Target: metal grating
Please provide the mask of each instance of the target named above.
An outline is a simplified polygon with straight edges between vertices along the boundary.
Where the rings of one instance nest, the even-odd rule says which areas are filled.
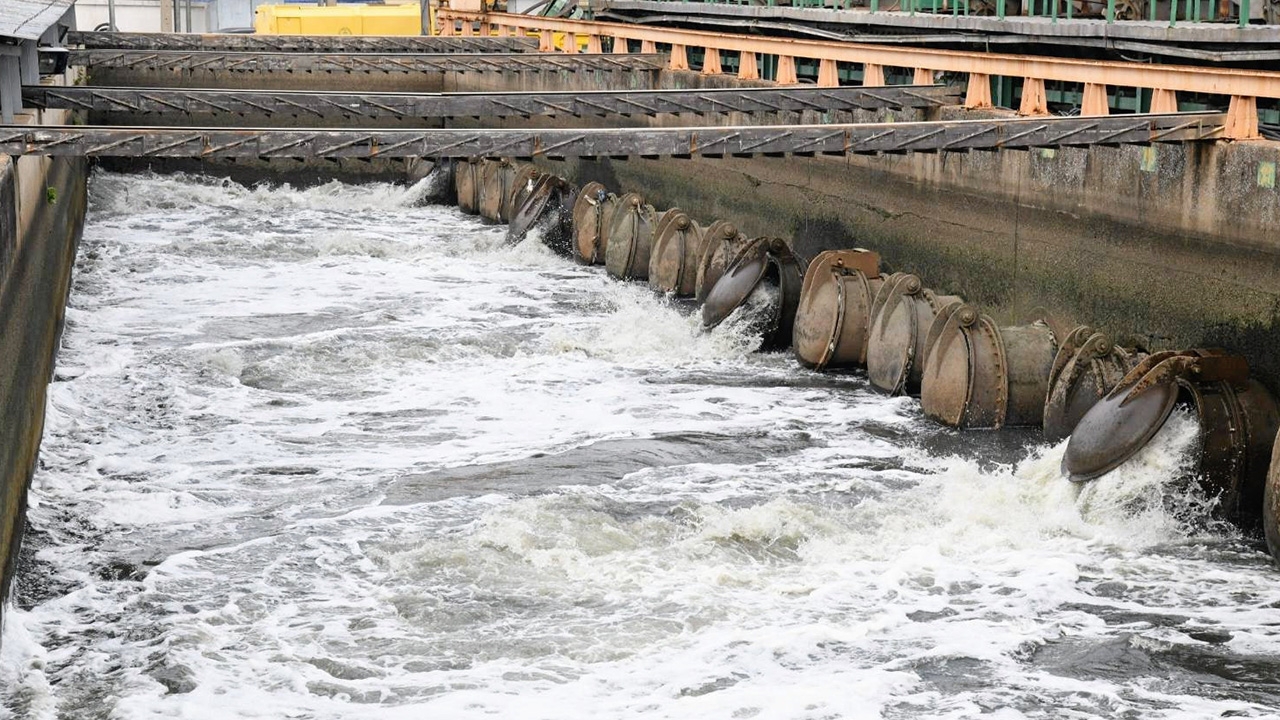
[[[12,155],[223,158],[236,157],[326,158],[467,157],[712,157],[796,154],[833,155],[927,152],[965,152],[969,150],[1207,141],[1222,138],[1226,115],[1219,113],[1187,113],[1163,115],[1015,118],[954,121],[779,126],[581,129],[574,128],[481,130],[322,130],[67,126],[0,126],[0,153]]]
[[[189,116],[228,114],[309,118],[358,117],[370,118],[511,117],[551,116],[572,117],[750,114],[815,110],[821,112],[883,109],[928,108],[958,102],[959,92],[946,86],[743,88],[676,90],[572,91],[477,93],[368,93],[187,89],[29,86],[23,89],[24,102],[36,108],[60,108],[112,114],[122,113],[167,116]]]

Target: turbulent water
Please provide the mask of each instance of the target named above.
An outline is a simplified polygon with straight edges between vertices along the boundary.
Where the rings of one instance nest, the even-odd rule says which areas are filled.
[[[748,317],[703,335],[692,310],[548,253],[535,240],[505,248],[502,231],[448,208],[419,206],[425,188],[386,185],[256,188],[193,178],[97,174],[30,509],[27,555],[0,644],[0,716],[15,718],[923,718],[1159,718],[1276,717],[1280,703],[1280,576],[1251,541],[1205,519],[1207,503],[1185,489],[1193,421],[1177,416],[1140,458],[1081,490],[1059,476],[1062,447],[1037,446],[1032,435],[944,432],[922,419],[915,401],[875,395],[858,376],[809,374],[785,354],[754,354]]]

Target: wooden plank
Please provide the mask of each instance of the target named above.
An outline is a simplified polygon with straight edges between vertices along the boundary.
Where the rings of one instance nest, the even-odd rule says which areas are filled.
[[[823,112],[934,107],[959,102],[959,91],[943,86],[895,86],[870,89],[857,86],[833,88],[726,88],[722,89],[473,93],[375,93],[303,92],[190,89],[28,86],[22,89],[26,106],[47,109],[75,109],[108,114],[202,115],[230,113],[261,116],[407,118],[570,116],[719,115],[733,113],[750,114],[815,110]]]
[[[305,72],[383,72],[387,73],[448,72],[482,72],[614,70],[632,71],[660,69],[663,61],[660,55],[576,55],[529,53],[386,54],[364,53],[274,53],[198,51],[72,50],[68,54],[69,65],[93,68],[111,68],[158,71]]]
[[[0,125],[0,153],[14,155],[226,158],[235,157],[337,158],[342,157],[495,157],[710,156],[802,153],[831,155],[924,152],[1203,141],[1221,138],[1226,117],[1221,113],[1186,113],[1163,115],[1021,118],[903,123],[833,124],[829,125],[582,129],[578,128],[475,130],[322,130]]]
[[[324,36],[284,35],[163,33],[97,32],[71,31],[65,43],[87,49],[217,51],[340,53],[468,53],[537,52],[536,38],[498,37],[378,36],[340,35]]]

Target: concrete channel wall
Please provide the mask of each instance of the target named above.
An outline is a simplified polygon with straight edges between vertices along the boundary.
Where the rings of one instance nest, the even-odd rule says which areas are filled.
[[[48,383],[53,371],[77,244],[82,231],[87,201],[87,162],[79,158],[23,158],[17,162],[0,155],[0,558],[4,562],[0,598],[7,598],[15,567],[25,519],[27,489],[34,471],[43,428]]]
[[[1048,149],[1044,150],[800,158],[609,160],[550,163],[555,172],[580,183],[597,179],[615,192],[640,191],[657,208],[680,207],[704,224],[720,218],[736,222],[748,235],[776,235],[793,240],[796,251],[809,258],[826,249],[860,246],[880,251],[890,269],[918,273],[927,286],[977,302],[1000,322],[1013,324],[1044,308],[1064,323],[1086,323],[1114,334],[1122,343],[1160,350],[1216,345],[1246,354],[1256,374],[1275,391],[1280,391],[1280,191],[1276,183],[1280,143],[1260,142]],[[790,114],[783,122],[802,123],[963,118],[968,111],[953,106],[914,116],[906,113]],[[664,72],[660,82],[666,88],[737,84],[733,77]],[[476,75],[460,90],[528,90],[528,79]],[[633,125],[679,125],[680,118],[632,118]],[[564,89],[600,89],[587,83],[571,82]],[[737,123],[778,121],[738,117]]]

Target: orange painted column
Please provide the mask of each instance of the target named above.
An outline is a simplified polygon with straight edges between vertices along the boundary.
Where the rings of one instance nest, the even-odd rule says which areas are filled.
[[[833,59],[821,59],[819,65],[818,80],[817,84],[821,87],[839,87],[839,75],[837,62]]]
[[[785,56],[779,55],[778,60],[776,78],[776,82],[781,85],[793,85],[798,84],[798,79],[795,64],[795,60],[793,56]]]
[[[882,86],[886,85],[883,65],[869,63],[864,63],[863,78],[863,86]]]
[[[1256,98],[1249,96],[1232,96],[1229,105],[1224,132],[1224,136],[1230,139],[1240,140],[1259,139],[1260,137]]]
[[[704,47],[704,57],[703,66],[701,72],[705,75],[711,75],[723,73],[722,68],[720,54],[718,48]]]
[[[1081,109],[1081,116],[1104,116],[1109,115],[1109,102],[1106,85],[1087,83],[1085,86]]]
[[[1048,114],[1047,101],[1043,79],[1035,78],[1025,78],[1023,86],[1019,114],[1027,116]]]
[[[990,75],[978,73],[969,73],[964,107],[972,109],[991,107],[993,103],[991,92]]]
[[[1178,103],[1176,91],[1161,89],[1154,89],[1152,96],[1150,110],[1151,113],[1173,113],[1178,112]]]
[[[669,69],[673,71],[681,71],[689,69],[687,57],[686,46],[681,44],[672,44],[671,49],[669,63]]]

